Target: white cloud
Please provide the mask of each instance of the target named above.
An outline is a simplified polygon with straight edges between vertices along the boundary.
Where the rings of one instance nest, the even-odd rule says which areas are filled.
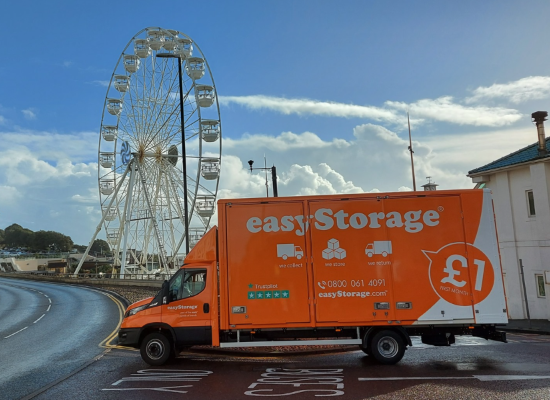
[[[90,82],[92,84],[104,87],[108,87],[110,83],[109,81],[103,80],[95,80]]]
[[[21,194],[16,187],[12,186],[2,185],[0,185],[0,205],[7,206],[15,204],[15,202],[19,201],[21,198]]]
[[[226,196],[237,197],[242,194],[255,197],[265,195],[265,175],[256,173],[251,175],[246,164],[246,160],[265,154],[269,165],[275,164],[280,180],[279,195],[315,194],[390,191],[396,191],[399,187],[409,183],[410,177],[410,159],[407,151],[408,141],[399,137],[396,133],[378,125],[366,124],[354,128],[355,139],[349,141],[337,138],[327,142],[311,132],[298,134],[289,132],[276,136],[247,134],[238,139],[224,140],[224,154],[222,158],[221,189],[222,196]],[[415,141],[415,152],[420,156],[431,157],[431,150]],[[288,142],[287,137],[300,138],[295,140]],[[250,186],[244,187],[245,183]]]
[[[0,214],[0,229],[15,223],[35,231],[41,229],[58,231],[71,236],[76,243],[87,243],[93,233],[93,229],[99,221],[99,202],[97,198],[97,149],[97,135],[86,132],[70,135],[63,135],[56,133],[29,131],[0,132],[0,140],[2,144],[3,156],[0,160],[0,205],[2,206]],[[97,208],[97,212],[89,214],[88,207]],[[95,195],[96,203],[92,203]]]
[[[90,187],[84,194],[78,193],[72,196],[71,199],[78,203],[97,205],[100,203],[100,198],[98,192],[98,188],[96,187]]]
[[[550,97],[550,77],[544,76],[531,76],[503,84],[494,84],[488,87],[480,87],[472,91],[474,95],[466,99],[466,103],[471,103],[478,102],[483,100],[501,98],[509,101],[513,103],[519,103],[531,100],[538,100]]]
[[[26,119],[28,120],[32,120],[36,119],[36,114],[34,110],[35,109],[30,108],[21,111]]]
[[[433,162],[437,165],[444,165],[450,170],[460,170],[464,173],[498,159],[508,154],[537,141],[536,129],[527,126],[526,128],[498,130],[486,132],[472,132],[461,134],[442,136],[430,136],[422,138],[422,142],[433,150],[435,158]]]
[[[445,96],[435,99],[422,99],[412,103],[389,101],[384,102],[385,108],[370,106],[361,106],[350,104],[328,102],[306,99],[291,99],[257,95],[252,96],[223,96],[219,98],[222,105],[238,104],[252,110],[269,110],[279,112],[283,114],[316,115],[351,118],[362,118],[402,126],[406,124],[406,112],[410,110],[411,122],[418,124],[428,120],[446,122],[460,125],[489,126],[495,127],[509,125],[519,120],[522,116],[517,110],[500,107],[474,106],[465,106],[454,102],[452,96]]]
[[[333,169],[326,162],[315,166],[294,164],[277,170],[279,196],[314,195],[344,193],[362,193],[363,189],[355,185],[350,180],[346,180],[343,175]],[[220,183],[219,198],[266,197],[266,179],[265,172],[250,173],[247,165],[239,157],[232,155],[226,155],[223,159],[223,170]],[[272,196],[272,180],[269,172],[267,179],[269,190],[269,196]]]
[[[252,197],[265,196],[265,175],[261,173],[250,174],[246,162],[251,156],[251,151],[261,155],[266,154],[269,165],[276,164],[279,177],[279,195],[350,193],[357,191],[412,191],[412,177],[408,139],[382,126],[371,124],[363,124],[354,128],[354,140],[348,141],[336,138],[330,141],[323,140],[313,133],[307,132],[310,145],[289,146],[284,135],[273,136],[248,134],[230,141],[230,146],[224,146],[220,187],[222,197]],[[501,130],[425,137],[413,141],[416,182],[419,191],[429,175],[439,185],[438,189],[473,188],[471,180],[465,175],[470,171],[536,141],[536,133],[530,128]],[[291,134],[299,137],[303,134]]]
[[[341,148],[351,145],[344,140],[336,138],[329,142],[324,141],[315,134],[310,132],[305,132],[300,134],[296,134],[291,132],[283,132],[278,136],[274,136],[259,134],[250,135],[245,133],[240,139],[224,138],[224,148],[225,150],[243,146],[250,150],[256,150],[266,148],[278,151],[285,151],[293,149],[305,149],[329,147],[333,146]]]
[[[494,127],[498,127],[512,124],[522,118],[521,113],[517,110],[499,107],[490,107],[482,106],[470,107],[455,103],[451,96],[446,96],[436,99],[423,99],[410,104],[399,102],[387,101],[385,104],[389,107],[404,111],[409,110],[410,114],[416,118],[453,123],[460,125],[487,126]]]
[[[277,165],[280,196],[370,192],[410,191],[412,186],[410,158],[406,133],[401,135],[383,126],[367,123],[354,127],[352,139],[342,139],[350,135],[332,135],[331,139],[323,139],[313,131],[295,132],[287,131],[275,136],[255,133],[244,134],[240,137],[224,138],[219,198],[265,197],[265,174],[261,172],[250,173],[246,160],[251,158],[263,165],[261,158],[265,153],[269,165]],[[0,228],[15,222],[34,230],[43,229],[56,230],[72,236],[77,243],[88,243],[101,215],[97,186],[97,132],[81,132],[69,135],[52,132],[19,130],[0,133],[0,141],[3,145],[3,156],[0,160],[0,187],[2,210],[0,214]],[[439,121],[478,126],[500,126],[513,123],[521,116],[516,110],[496,107],[458,105],[451,97],[420,100],[412,103],[388,102],[381,108],[334,103],[253,96],[221,98],[227,104],[238,104],[255,109],[270,109],[277,112],[377,119],[383,122],[407,121],[405,113],[408,109],[418,122]],[[424,177],[432,176],[441,189],[469,188],[473,186],[466,172],[536,141],[536,131],[532,128],[483,132],[468,131],[461,134],[417,137],[414,143],[417,188],[426,182]],[[215,157],[215,145],[203,144],[204,156],[210,149]],[[197,150],[199,141],[188,141],[188,151]],[[268,183],[271,191],[271,180],[268,176]]]
[[[5,125],[7,121],[6,118],[0,115],[0,125]]]
[[[259,95],[253,95],[249,96],[219,96],[220,104],[227,105],[233,103],[241,105],[252,110],[260,110],[265,109],[279,112],[283,114],[316,115],[351,118],[365,118],[374,120],[391,122],[403,117],[398,115],[392,110],[371,106],[362,106],[358,105],[314,100],[308,99],[291,99]]]
[[[53,132],[45,132],[26,130],[16,130],[18,131],[0,132],[0,140],[4,145],[4,149],[8,150],[11,149],[16,153],[28,151],[38,158],[49,161],[63,158],[70,159],[76,162],[82,162],[97,161],[97,152],[99,133],[95,132],[80,132],[73,134],[61,134]]]
[[[71,61],[65,60],[67,61],[63,61],[62,65],[67,68],[73,65],[74,63]]]
[[[294,164],[290,166],[290,169],[282,174],[279,185],[284,192],[293,195],[315,195],[345,193],[360,193],[364,192],[362,188],[355,186],[352,181],[346,181],[342,175],[333,169],[326,163],[322,163],[315,167],[307,165],[300,165]]]

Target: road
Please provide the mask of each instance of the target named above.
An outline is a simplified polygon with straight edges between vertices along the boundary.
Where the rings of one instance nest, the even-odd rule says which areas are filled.
[[[33,281],[0,278],[0,398],[11,399],[23,398],[42,389],[73,372],[78,370],[105,351],[105,340],[113,336],[116,332],[121,316],[121,309],[114,299],[99,291],[75,286]]]
[[[40,400],[69,398],[90,399],[206,399],[247,399],[263,397],[300,400],[327,397],[353,400],[366,399],[506,399],[550,399],[550,336],[510,334],[508,345],[476,338],[457,338],[457,344],[450,347],[440,348],[423,345],[416,341],[399,364],[392,366],[380,366],[360,351],[319,355],[279,355],[271,357],[255,357],[183,353],[171,364],[161,367],[149,367],[141,359],[137,351],[113,349],[85,369],[38,396]]]

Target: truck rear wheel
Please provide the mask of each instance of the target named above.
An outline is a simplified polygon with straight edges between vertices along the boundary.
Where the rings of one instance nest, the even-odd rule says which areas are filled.
[[[159,366],[165,364],[170,358],[172,352],[172,345],[166,336],[159,332],[154,332],[147,335],[141,343],[140,351],[142,359],[148,364],[154,366]]]
[[[369,355],[371,355],[380,363],[388,365],[393,365],[400,361],[404,355],[405,349],[405,343],[402,337],[397,332],[390,330],[383,330],[376,333],[370,342]]]

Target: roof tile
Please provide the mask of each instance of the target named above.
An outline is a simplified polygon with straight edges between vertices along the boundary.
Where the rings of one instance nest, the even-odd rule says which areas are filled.
[[[485,165],[469,171],[467,175],[490,171],[496,169],[510,166],[538,159],[550,157],[550,137],[546,139],[546,148],[549,153],[542,157],[538,155],[538,142],[532,144]]]

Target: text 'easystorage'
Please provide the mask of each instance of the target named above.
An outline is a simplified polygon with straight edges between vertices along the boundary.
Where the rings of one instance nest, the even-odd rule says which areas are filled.
[[[263,220],[258,217],[252,217],[247,221],[246,226],[249,232],[254,233],[263,232],[295,231],[296,235],[301,236],[308,230],[310,221],[314,221],[314,227],[319,230],[328,230],[336,226],[339,230],[344,230],[350,227],[354,229],[371,228],[375,229],[382,227],[382,224],[389,228],[399,228],[404,227],[405,232],[414,233],[422,231],[425,225],[431,227],[439,225],[439,213],[434,210],[429,210],[425,212],[421,210],[404,212],[403,216],[400,212],[395,211],[386,213],[380,212],[373,212],[366,215],[362,213],[355,213],[351,215],[341,210],[335,213],[330,209],[326,208],[321,208],[307,218],[303,215],[291,216],[283,216],[280,221],[277,217],[271,216],[265,217]]]

